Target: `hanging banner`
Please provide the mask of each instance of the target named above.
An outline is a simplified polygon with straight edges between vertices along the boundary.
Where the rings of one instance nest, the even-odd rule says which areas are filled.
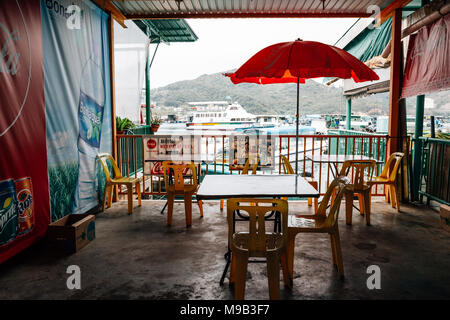
[[[47,141],[48,169],[52,222],[70,213],[84,213],[98,205],[103,184],[98,182],[100,164],[94,159],[99,152],[112,153],[111,109],[108,34],[107,14],[87,0],[41,0],[43,45],[44,49],[45,105],[47,128]]]
[[[402,91],[402,98],[419,95],[441,90],[448,90],[450,87],[450,61],[449,57],[450,47],[450,15],[446,15],[430,25],[421,28],[417,33],[410,36],[409,44]]]
[[[0,2],[0,149],[0,263],[32,244],[37,239],[45,235],[49,221],[49,199],[46,152],[46,130],[44,101],[41,22],[39,0],[9,0]]]

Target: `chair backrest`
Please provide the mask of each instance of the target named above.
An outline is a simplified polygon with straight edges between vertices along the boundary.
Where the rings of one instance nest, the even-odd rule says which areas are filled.
[[[106,182],[111,182],[112,178],[108,168],[107,161],[108,159],[111,163],[113,168],[114,178],[122,178],[122,175],[118,167],[116,162],[113,157],[109,154],[105,153],[101,153],[97,155],[97,159],[99,159],[104,171],[106,179]]]
[[[376,164],[376,160],[348,160],[343,163],[339,176],[347,176],[352,170],[352,177],[351,182],[355,189],[360,189],[367,185],[366,182],[372,178]],[[367,176],[365,174],[367,168]],[[367,177],[367,180],[364,178]]]
[[[387,160],[380,176],[387,179],[388,178],[389,182],[395,182],[395,178],[396,179],[399,166],[404,155],[405,154],[400,152],[396,152],[391,154]],[[390,172],[390,174],[388,173],[391,166],[394,160],[395,160],[395,162],[394,166]]]
[[[227,214],[229,229],[229,244],[241,249],[248,249],[250,257],[253,254],[259,255],[263,254],[269,250],[275,250],[284,247],[287,242],[288,210],[288,204],[286,200],[276,199],[264,199],[242,198],[227,199]],[[240,248],[239,244],[234,244],[233,239],[234,231],[233,215],[236,210],[247,213],[249,217],[248,224],[248,237],[245,237],[245,245],[241,243],[243,248]],[[271,243],[272,238],[266,236],[265,216],[273,211],[279,212],[281,217],[281,232],[276,234],[279,235],[276,241]],[[245,222],[239,223],[241,225]]]
[[[186,185],[190,185],[197,186],[197,182],[196,169],[195,165],[192,163],[176,163],[172,161],[163,161],[162,165],[164,174],[164,179],[166,187],[173,185],[176,191],[182,191]],[[186,169],[190,169],[192,174],[192,179],[193,183],[189,184],[185,183],[183,173]],[[173,180],[169,178],[169,173],[173,173]]]
[[[316,215],[321,215],[326,216],[326,223],[329,227],[333,227],[337,223],[341,201],[344,194],[344,190],[350,183],[350,179],[344,176],[342,176],[333,180],[329,186],[327,190],[317,211]],[[336,195],[332,205],[330,205],[332,198],[333,193],[336,189]],[[328,214],[326,213],[328,208]]]
[[[289,161],[286,156],[282,155],[281,154],[281,158],[283,167],[284,174],[293,174],[295,173]]]
[[[241,170],[241,174],[247,174],[249,173],[250,165],[250,160],[255,158],[249,158],[247,159],[242,171]],[[259,162],[259,156],[256,157],[256,161],[252,166],[252,174],[256,174],[257,169]]]

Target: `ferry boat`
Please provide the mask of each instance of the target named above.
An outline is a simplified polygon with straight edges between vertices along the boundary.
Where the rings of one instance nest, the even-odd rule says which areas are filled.
[[[248,112],[237,102],[232,103],[227,101],[208,101],[204,102],[192,102],[188,103],[193,112],[188,118],[186,125],[188,129],[196,129],[233,130],[243,128],[248,128],[252,126],[256,123],[256,116]]]

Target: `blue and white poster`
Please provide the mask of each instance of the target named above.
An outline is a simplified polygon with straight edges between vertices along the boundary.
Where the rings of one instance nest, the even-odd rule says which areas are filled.
[[[44,67],[45,97],[49,186],[52,222],[70,213],[84,213],[98,205],[100,189],[104,186],[99,181],[99,164],[94,160],[97,154],[103,152],[112,153],[111,108],[108,35],[108,15],[88,0],[41,0]]]

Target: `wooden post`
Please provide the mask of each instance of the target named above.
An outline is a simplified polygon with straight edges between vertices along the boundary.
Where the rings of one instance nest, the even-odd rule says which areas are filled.
[[[389,120],[388,133],[389,137],[388,148],[388,155],[399,150],[399,133],[400,135],[399,124],[400,119],[399,112],[400,89],[401,65],[401,52],[402,48],[401,37],[401,31],[402,9],[400,8],[394,11],[392,19],[391,56],[390,84],[389,105]]]
[[[117,161],[117,142],[116,119],[115,96],[115,84],[114,77],[115,79],[114,64],[114,21],[110,13],[108,21],[108,25],[109,55],[110,81],[111,101],[112,135],[112,154],[113,158]],[[118,188],[114,185],[114,201],[118,201]]]

